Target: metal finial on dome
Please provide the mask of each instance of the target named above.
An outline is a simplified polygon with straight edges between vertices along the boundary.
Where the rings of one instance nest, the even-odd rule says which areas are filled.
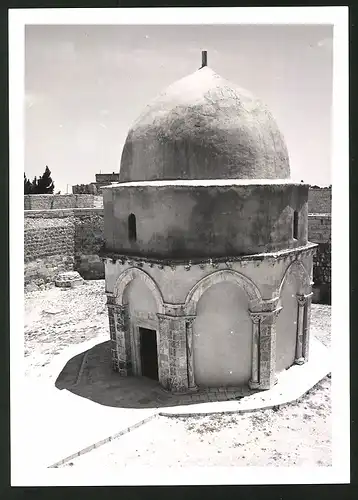
[[[207,66],[207,51],[205,50],[203,51],[202,52],[202,64],[201,68],[202,68],[206,66]]]

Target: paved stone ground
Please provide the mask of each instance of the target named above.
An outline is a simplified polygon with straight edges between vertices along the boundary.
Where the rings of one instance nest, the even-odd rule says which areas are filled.
[[[234,400],[239,399],[254,392],[246,388],[207,389],[193,394],[174,395],[162,389],[158,382],[142,377],[120,377],[111,368],[110,342],[106,341],[101,343],[70,360],[59,375],[56,381],[56,388],[61,389],[66,389],[79,396],[84,397],[103,405],[126,408],[153,408],[192,404],[203,402]]]
[[[178,405],[178,400],[161,389],[156,382],[140,378],[119,379],[110,369],[108,346],[108,319],[105,305],[104,280],[87,282],[76,289],[61,290],[57,288],[25,294],[25,337],[26,379],[44,381],[49,375],[58,388],[66,388],[75,394],[104,405],[126,408],[147,408]],[[326,379],[314,388],[314,399],[300,401],[279,409],[257,411],[253,414],[217,416],[179,419],[161,417],[139,429],[83,456],[80,460],[97,460],[97,453],[111,454],[111,446],[125,446],[126,440],[134,439],[127,449],[132,449],[144,433],[148,437],[156,435],[156,440],[144,441],[138,459],[128,457],[128,464],[145,464],[154,462],[163,465],[171,465],[171,448],[163,442],[178,443],[182,439],[181,457],[177,454],[176,463],[187,465],[191,463],[185,456],[185,447],[192,447],[199,463],[214,465],[228,464],[231,455],[236,457],[230,465],[267,465],[276,450],[283,455],[276,460],[278,465],[305,464],[330,465],[330,378]],[[84,352],[74,357],[65,365],[58,377],[46,371],[48,364],[68,346],[85,342],[98,339],[98,345],[89,350],[84,364]],[[330,343],[330,306],[312,305],[312,333],[328,347]],[[245,394],[234,390],[225,393],[203,392],[199,395],[184,396],[188,399],[181,404],[199,403],[201,398],[207,402],[218,398],[238,398]],[[119,458],[115,463],[107,457],[103,462],[115,466],[121,463]],[[240,460],[235,452],[244,445],[242,456],[247,458]],[[206,452],[216,446],[218,450],[214,455]],[[294,447],[289,444],[295,443],[297,455],[292,455]],[[202,435],[194,429],[207,429]],[[257,455],[255,446],[259,443],[260,451]],[[120,396],[118,392],[118,382],[122,388]],[[236,448],[233,442],[242,442]],[[158,440],[161,435],[166,436],[164,440]],[[218,428],[212,433],[209,429]],[[265,442],[271,436],[269,444]],[[81,369],[82,377],[78,377]],[[205,463],[205,456],[209,457]]]

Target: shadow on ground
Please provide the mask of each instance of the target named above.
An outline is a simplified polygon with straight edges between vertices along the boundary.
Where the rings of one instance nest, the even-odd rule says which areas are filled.
[[[240,389],[236,388],[228,389],[222,392],[208,390],[204,390],[194,394],[173,395],[162,389],[158,382],[142,377],[123,377],[112,370],[110,346],[110,341],[106,341],[70,359],[66,364],[57,378],[55,385],[59,390],[67,390],[77,395],[106,406],[126,408],[157,408],[181,405],[196,404],[202,402],[239,399],[249,394],[249,389],[245,388]]]

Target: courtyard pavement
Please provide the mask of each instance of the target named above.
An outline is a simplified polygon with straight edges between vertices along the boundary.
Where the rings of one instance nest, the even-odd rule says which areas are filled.
[[[108,337],[98,337],[90,341],[69,347],[56,357],[46,370],[46,374],[41,382],[36,379],[27,378],[24,389],[24,411],[26,411],[27,432],[25,436],[24,453],[29,461],[33,462],[35,457],[39,467],[58,466],[144,424],[158,415],[173,416],[252,411],[256,409],[268,408],[288,403],[300,397],[328,374],[331,370],[329,350],[315,338],[311,339],[309,362],[301,366],[294,366],[280,375],[277,385],[270,390],[256,393],[245,389],[230,388],[225,391],[207,390],[192,395],[172,395],[163,390],[157,382],[140,377],[119,377],[111,368]]]

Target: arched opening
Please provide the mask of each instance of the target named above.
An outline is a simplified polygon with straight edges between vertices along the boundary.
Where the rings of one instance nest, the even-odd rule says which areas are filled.
[[[123,303],[128,304],[130,323],[130,331],[132,351],[132,361],[134,374],[141,375],[154,380],[158,380],[158,344],[157,340],[158,334],[158,329],[157,314],[158,310],[156,302],[152,292],[144,281],[140,277],[136,277],[128,284],[124,290],[123,297]]]
[[[297,290],[297,283],[296,278],[292,272],[288,272],[281,288],[280,301],[282,308],[278,316],[276,326],[276,372],[279,373],[288,368],[294,363],[296,347],[298,310],[298,304],[296,296]]]
[[[298,226],[299,216],[298,211],[295,210],[293,216],[293,237],[294,239],[298,239]]]
[[[129,241],[136,241],[137,237],[136,222],[136,218],[134,214],[132,213],[131,213],[128,218],[128,235]]]
[[[222,282],[213,285],[203,293],[197,304],[197,314],[193,326],[193,349],[195,382],[200,386],[211,387],[247,385],[251,375],[252,353],[252,324],[248,311],[248,298],[244,290],[237,285],[229,282]]]

